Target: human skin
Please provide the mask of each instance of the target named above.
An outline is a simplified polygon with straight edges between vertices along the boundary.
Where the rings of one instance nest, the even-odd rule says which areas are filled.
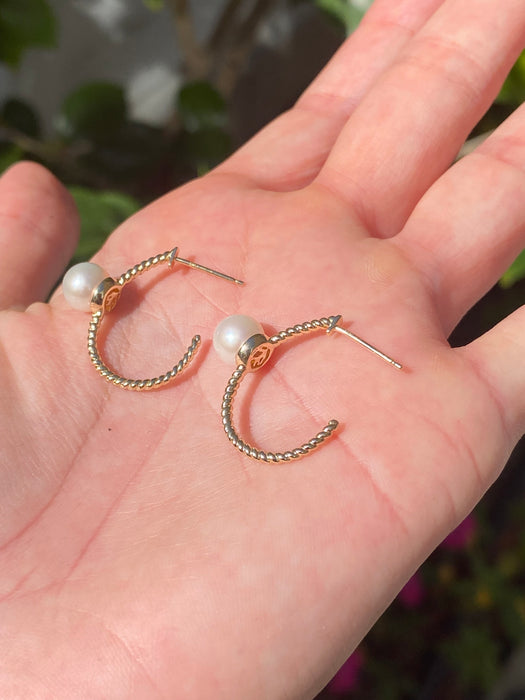
[[[103,355],[119,373],[153,377],[179,360],[195,332],[204,340],[192,366],[170,386],[156,392],[134,393],[109,385],[94,371],[85,348],[89,315],[69,309],[59,289],[48,305],[42,302],[74,249],[79,223],[63,187],[39,165],[17,164],[0,179],[0,355],[0,697],[7,700],[275,699],[314,697],[428,554],[461,521],[495,479],[524,428],[525,316],[521,309],[467,347],[450,349],[446,337],[468,309],[496,280],[525,244],[525,110],[521,108],[472,154],[450,167],[464,139],[492,100],[525,42],[525,8],[520,0],[377,0],[362,24],[294,107],[212,173],[166,195],[115,230],[95,259],[114,277],[149,256],[179,246],[180,254],[246,280],[242,288],[192,270],[151,271],[127,287],[115,311],[104,322]],[[332,417],[342,422],[334,437],[305,459],[276,465],[252,461],[232,447],[221,428],[220,403],[231,370],[214,353],[210,340],[217,322],[232,313],[247,313],[262,322],[268,334],[320,316],[343,314],[342,324],[404,364],[399,372],[343,337],[318,335],[278,348],[268,366],[242,384],[234,412],[241,435],[263,449],[277,451],[300,445]]]

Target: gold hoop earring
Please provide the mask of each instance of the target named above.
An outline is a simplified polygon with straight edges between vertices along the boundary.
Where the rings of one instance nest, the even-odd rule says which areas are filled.
[[[190,364],[199,347],[201,339],[199,335],[195,335],[180,361],[166,373],[150,379],[131,379],[123,377],[109,368],[101,358],[97,343],[97,336],[103,316],[114,309],[120,297],[123,287],[140,275],[162,264],[166,263],[171,269],[175,262],[208,273],[239,285],[245,284],[241,280],[177,256],[178,248],[176,247],[171,250],[149,258],[128,270],[117,279],[110,277],[104,269],[93,263],[80,263],[70,268],[66,273],[63,280],[63,294],[70,306],[78,310],[91,311],[92,315],[88,335],[88,352],[95,369],[109,382],[121,388],[138,391],[157,389],[170,383]]]
[[[293,326],[270,337],[266,337],[262,326],[259,322],[248,316],[237,315],[226,318],[216,328],[213,340],[214,346],[220,357],[227,362],[235,359],[237,366],[226,387],[223,397],[221,414],[224,429],[229,440],[237,449],[252,458],[266,462],[278,462],[298,459],[310,453],[331,436],[338,426],[338,420],[330,420],[324,428],[313,438],[299,447],[285,452],[268,452],[259,449],[242,440],[234,427],[232,413],[234,397],[242,380],[248,373],[256,371],[266,364],[277,345],[299,335],[324,329],[328,334],[336,331],[352,339],[397,369],[402,369],[402,365],[349,331],[337,325],[341,319],[340,315],[317,319]]]

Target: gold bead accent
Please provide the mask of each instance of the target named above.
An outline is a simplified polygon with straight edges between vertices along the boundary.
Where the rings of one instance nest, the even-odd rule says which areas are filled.
[[[90,307],[92,313],[102,310],[105,312],[110,312],[116,305],[120,297],[121,291],[121,287],[113,278],[109,277],[103,280],[95,289],[92,295]]]

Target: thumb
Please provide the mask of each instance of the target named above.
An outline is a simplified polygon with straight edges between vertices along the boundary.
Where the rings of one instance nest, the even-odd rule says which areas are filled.
[[[0,288],[0,309],[16,306],[27,306],[33,302],[45,300],[73,254],[79,235],[78,215],[73,200],[67,191],[52,174],[43,167],[35,163],[23,162],[13,166],[0,177]]]

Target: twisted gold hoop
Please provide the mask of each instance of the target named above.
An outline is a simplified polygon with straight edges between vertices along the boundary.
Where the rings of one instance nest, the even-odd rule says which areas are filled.
[[[200,335],[195,335],[183,356],[169,371],[156,377],[145,379],[131,379],[120,375],[105,364],[98,349],[98,333],[105,314],[113,310],[117,304],[124,286],[140,275],[165,262],[171,268],[175,262],[200,270],[229,281],[242,285],[242,281],[225,274],[177,256],[178,247],[171,250],[151,257],[128,270],[116,280],[108,275],[102,268],[92,263],[80,263],[69,270],[64,277],[64,294],[69,303],[76,308],[85,308],[86,304],[92,313],[88,334],[88,351],[90,359],[95,368],[103,378],[114,385],[124,389],[139,391],[151,390],[163,387],[172,382],[192,361],[199,347],[201,340]]]
[[[179,362],[175,365],[167,372],[156,377],[148,379],[130,379],[122,376],[111,370],[102,360],[97,345],[97,335],[104,311],[100,310],[93,314],[89,327],[88,340],[88,350],[91,361],[96,369],[101,375],[105,379],[116,386],[130,390],[141,391],[155,389],[166,385],[174,380],[191,362],[200,344],[201,340],[199,334],[194,336],[190,345]]]
[[[352,339],[397,369],[402,369],[402,365],[349,331],[337,325],[342,316],[338,315],[316,319],[299,324],[282,331],[268,338],[258,332],[246,340],[239,349],[237,355],[238,364],[228,383],[223,396],[221,413],[223,426],[229,440],[237,449],[253,459],[274,463],[299,459],[309,454],[332,436],[338,425],[338,421],[332,419],[310,440],[298,447],[284,452],[267,452],[251,445],[241,438],[234,427],[232,412],[234,399],[241,382],[246,375],[261,368],[269,359],[275,347],[285,341],[301,334],[324,330],[328,333],[336,331]]]
[[[159,265],[166,262],[171,266],[173,262],[173,252],[176,256],[177,249],[151,257],[128,270],[112,284],[106,284],[107,289],[100,302],[91,302],[101,307],[92,314],[88,335],[88,350],[91,361],[96,369],[104,379],[115,385],[128,390],[141,391],[155,389],[166,385],[174,380],[191,362],[202,340],[198,334],[194,336],[191,343],[180,361],[167,372],[156,377],[147,379],[130,379],[122,376],[113,371],[102,361],[97,343],[97,336],[101,321],[106,311],[111,311],[115,306],[119,298],[123,287],[137,277]]]

